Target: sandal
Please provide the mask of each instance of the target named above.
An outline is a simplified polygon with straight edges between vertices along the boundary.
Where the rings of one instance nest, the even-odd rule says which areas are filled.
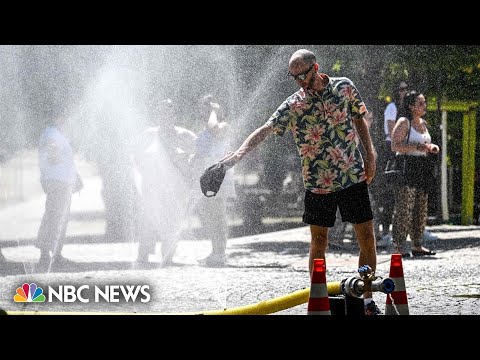
[[[422,250],[411,250],[412,256],[423,256],[434,255],[437,253],[430,250],[426,251]]]
[[[401,254],[402,258],[410,258],[411,256],[412,255],[408,252],[403,251],[397,247],[395,251],[393,253],[397,254]]]

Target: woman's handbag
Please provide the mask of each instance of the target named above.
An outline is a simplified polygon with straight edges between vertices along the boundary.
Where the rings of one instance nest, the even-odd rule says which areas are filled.
[[[396,185],[400,184],[404,182],[406,169],[407,157],[406,155],[396,155],[396,156],[388,160],[385,168],[384,175],[385,179],[388,184],[392,184]]]
[[[408,155],[398,154],[393,157],[387,161],[386,166],[384,170],[384,177],[387,183],[397,185],[404,183],[407,166],[407,161]],[[409,120],[409,129],[406,141],[406,144],[408,144],[410,135],[411,127],[411,123]]]

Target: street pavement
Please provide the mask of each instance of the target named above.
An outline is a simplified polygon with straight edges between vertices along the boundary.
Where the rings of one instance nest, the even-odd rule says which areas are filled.
[[[43,211],[44,195],[39,193],[23,202],[0,208],[1,225],[0,238],[0,308],[12,314],[35,311],[39,313],[58,312],[68,314],[86,313],[117,314],[185,314],[243,308],[269,300],[283,298],[291,294],[310,287],[308,271],[309,230],[304,225],[291,229],[228,239],[227,266],[219,268],[200,266],[199,260],[208,256],[211,242],[206,239],[190,239],[180,240],[171,266],[161,267],[160,244],[156,244],[158,252],[150,257],[150,264],[141,267],[134,264],[137,248],[137,243],[101,241],[105,229],[100,179],[94,174],[84,178],[85,187],[80,194],[75,194],[72,201],[72,218],[69,224],[63,255],[68,261],[54,266],[48,272],[36,271],[39,252],[33,244]],[[426,245],[438,252],[435,256],[402,260],[410,315],[480,315],[480,267],[480,226],[437,225],[427,228],[440,239]],[[148,302],[109,302],[103,301],[75,302],[14,303],[13,298],[17,287],[34,282],[45,290],[48,286],[73,285],[77,288],[85,284],[91,289],[108,285],[148,285],[151,297]],[[330,248],[327,255],[327,282],[335,282],[356,275],[358,250],[354,241],[346,236],[342,248]],[[379,249],[376,276],[388,277],[391,257],[389,249]],[[303,303],[272,313],[276,315],[307,315],[307,303]],[[374,299],[383,312],[387,295],[374,292]]]

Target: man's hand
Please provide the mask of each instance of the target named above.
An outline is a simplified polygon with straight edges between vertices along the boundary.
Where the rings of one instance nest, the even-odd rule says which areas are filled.
[[[229,151],[226,156],[219,161],[220,162],[224,164],[227,168],[228,169],[232,167],[240,160],[238,156],[233,152]]]
[[[428,146],[428,152],[429,152],[433,154],[438,154],[440,151],[440,149],[438,145],[431,143],[432,144],[427,144]]]

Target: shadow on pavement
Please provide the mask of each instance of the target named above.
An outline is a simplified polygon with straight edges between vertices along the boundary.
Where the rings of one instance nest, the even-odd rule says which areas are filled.
[[[268,241],[262,242],[255,241],[257,242],[253,242],[235,246],[235,248],[240,249],[247,249],[253,252],[274,252],[280,255],[303,255],[309,252],[309,244],[303,241],[288,241],[276,242]],[[236,254],[239,256],[245,256],[244,252],[240,252]],[[235,253],[229,255],[234,258]]]
[[[460,238],[448,239],[441,239],[434,241],[424,241],[424,245],[434,250],[455,250],[465,248],[480,247],[480,238],[458,237]]]
[[[304,241],[254,241],[235,245],[229,255],[231,259],[241,259],[251,253],[273,253],[277,256],[292,256],[309,254],[309,243]],[[130,261],[77,262],[68,259],[52,266],[50,272],[59,273],[64,272],[69,273],[102,271],[145,270],[161,268],[161,262],[152,262],[140,265]],[[480,247],[480,237],[468,236],[469,228],[457,228],[453,230],[446,229],[445,231],[435,230],[439,235],[440,239],[433,241],[425,241],[424,246],[436,251],[438,256],[441,251]],[[46,273],[46,269],[39,269],[37,262],[11,261],[0,252],[0,275],[14,275],[39,273]],[[348,241],[331,241],[327,252],[335,254],[349,253],[357,255],[359,250],[355,239]],[[115,242],[107,240],[102,235],[93,235],[71,236],[66,239],[66,244],[104,244]],[[280,268],[285,266],[272,261],[271,263],[255,265],[251,262],[241,265],[227,263],[226,268]],[[0,243],[0,247],[15,247],[29,245],[33,245],[35,239],[22,239],[18,240],[5,240]],[[199,266],[196,264],[188,264],[174,263],[167,265],[172,267]],[[414,260],[436,259],[430,256],[424,257],[405,258],[405,260]],[[378,254],[391,254],[391,249],[378,249]],[[444,238],[456,234],[455,238]],[[115,241],[120,243],[123,241]]]
[[[254,252],[274,252],[280,255],[304,255],[309,253],[310,244],[304,241],[288,241],[274,242],[270,241],[260,242],[256,241],[251,243],[245,244],[241,246],[237,245],[236,248],[251,250]],[[355,241],[351,242],[342,242],[337,241],[335,242],[330,242],[327,252],[341,254],[341,253],[358,254],[359,248]]]
[[[38,263],[20,262],[14,262],[8,261],[1,263],[0,275],[6,275],[37,274],[56,273],[75,273],[100,271],[123,270],[134,270],[133,262],[78,262],[67,260],[59,264],[53,264],[49,270],[47,266],[42,266]],[[156,268],[160,264],[147,264],[149,268]]]

